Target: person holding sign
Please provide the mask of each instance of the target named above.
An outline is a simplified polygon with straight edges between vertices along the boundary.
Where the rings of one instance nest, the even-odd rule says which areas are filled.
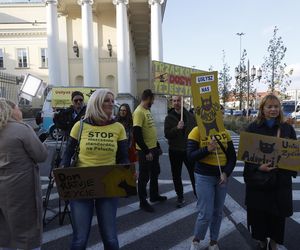
[[[32,249],[39,250],[42,243],[42,234],[43,230],[42,217],[42,198],[39,169],[37,162],[42,162],[46,160],[47,156],[47,148],[39,139],[36,134],[30,126],[22,122],[22,113],[16,104],[4,98],[0,98],[0,249]]]
[[[154,120],[150,111],[150,109],[154,101],[154,94],[149,88],[143,91],[140,105],[136,108],[133,114],[133,132],[138,152],[139,169],[138,184],[138,193],[140,201],[140,208],[147,212],[154,212],[154,208],[148,203],[147,198],[147,192],[146,187],[150,177],[150,201],[155,202],[159,201],[160,202],[167,200],[167,196],[160,196],[158,188],[158,177],[160,173],[159,157],[162,153],[159,144],[157,140],[157,133]]]
[[[65,167],[70,166],[71,157],[74,153],[78,140],[80,134],[80,139],[78,160],[77,167],[88,167],[110,165],[114,165],[118,163],[128,163],[128,147],[125,130],[122,124],[113,120],[114,94],[110,91],[106,89],[97,89],[91,96],[88,102],[85,116],[84,117],[81,134],[80,133],[80,121],[75,124],[71,131],[64,156],[61,164]],[[118,198],[98,198],[94,199],[85,199],[71,200],[70,202],[72,221],[73,219],[73,237],[71,246],[71,250],[86,249],[88,239],[95,206],[100,231],[105,249],[115,250],[119,248],[116,225],[116,215],[118,203]]]
[[[227,180],[234,168],[236,163],[236,155],[232,140],[227,130],[214,135],[207,137],[200,134],[198,127],[195,127],[190,133],[188,137],[187,152],[188,157],[191,161],[195,161],[195,182],[197,197],[197,206],[199,213],[195,224],[194,235],[190,250],[196,250],[200,249],[200,241],[204,240],[208,227],[210,228],[210,240],[209,250],[218,250],[217,242],[222,219],[222,213],[227,191]]]
[[[246,183],[246,197],[245,201],[247,208],[247,214],[248,224],[254,239],[259,240],[259,249],[268,249],[268,243],[267,238],[270,238],[269,249],[273,250],[277,249],[277,244],[283,244],[284,240],[285,223],[286,217],[293,215],[292,184],[291,177],[297,175],[297,172],[277,168],[270,163],[265,163],[260,165],[246,162],[243,175]],[[274,94],[269,94],[261,100],[258,117],[247,127],[247,132],[264,135],[285,138],[296,139],[296,134],[294,128],[283,120],[283,115],[279,99]],[[267,153],[273,151],[271,143],[265,142],[260,143],[261,150]],[[257,181],[260,180],[261,184]],[[264,180],[261,179],[263,176]]]
[[[189,161],[187,157],[186,149],[187,143],[187,138],[192,129],[196,126],[196,122],[194,116],[183,107],[182,102],[183,100],[181,96],[172,96],[172,104],[173,108],[168,114],[165,119],[164,126],[164,130],[165,136],[168,140],[169,148],[169,156],[174,185],[177,196],[177,207],[182,207],[184,203],[182,179],[181,180],[182,164],[184,163],[188,171],[193,187],[195,193],[194,166],[194,162]]]

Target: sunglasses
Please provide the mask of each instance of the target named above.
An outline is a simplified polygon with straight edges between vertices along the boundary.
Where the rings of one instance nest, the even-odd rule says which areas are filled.
[[[83,99],[75,99],[73,100],[75,103],[79,102],[83,102]]]

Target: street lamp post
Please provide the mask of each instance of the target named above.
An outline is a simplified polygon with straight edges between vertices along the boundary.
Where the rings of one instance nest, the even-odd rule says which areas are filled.
[[[250,84],[256,80],[260,80],[262,76],[262,70],[259,68],[256,72],[256,68],[253,66],[250,73],[250,63],[248,59],[247,68],[248,69],[243,69],[240,67],[236,67],[235,70],[235,77],[237,81],[238,79],[241,83],[247,81],[247,117],[249,114],[249,106],[250,88]]]

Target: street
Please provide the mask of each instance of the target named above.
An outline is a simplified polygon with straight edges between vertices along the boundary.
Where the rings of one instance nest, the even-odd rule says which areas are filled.
[[[186,205],[181,209],[176,208],[176,195],[173,189],[173,186],[168,155],[167,142],[161,137],[160,143],[164,153],[161,157],[160,161],[161,165],[161,173],[159,178],[160,188],[160,193],[169,197],[166,202],[158,204],[154,204],[155,213],[147,213],[140,210],[137,197],[124,198],[120,199],[117,217],[119,243],[121,248],[130,250],[137,249],[189,249],[190,244],[192,237],[194,225],[197,214],[196,207],[196,200],[192,192],[192,190],[186,169],[183,167],[183,179],[185,194]],[[246,213],[244,203],[244,183],[242,175],[243,167],[243,162],[238,162],[230,179],[229,184],[229,191],[225,203],[224,216],[221,229],[219,245],[221,249],[252,249],[254,245],[246,228]],[[63,225],[59,227],[58,216],[46,225],[44,229],[42,249],[48,250],[53,249],[68,249],[71,239],[72,231],[68,215],[66,215]],[[295,232],[300,232],[300,176],[293,180],[294,210],[294,214],[291,218],[287,220],[285,240],[285,247],[290,250],[297,250],[300,243],[300,239]],[[101,238],[98,232],[96,216],[94,216],[89,240],[88,249],[103,249],[101,242]],[[58,195],[54,186],[51,193],[46,218],[49,219],[58,212]],[[41,165],[41,175],[43,193],[45,193],[48,186],[49,161]],[[238,148],[239,136],[232,136],[236,149]],[[51,142],[49,147],[54,152],[56,142]],[[208,246],[208,236],[203,243],[203,250]]]

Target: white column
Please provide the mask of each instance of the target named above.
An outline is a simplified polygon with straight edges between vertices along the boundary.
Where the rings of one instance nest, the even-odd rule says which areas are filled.
[[[94,87],[99,86],[99,75],[98,58],[98,53],[95,53],[93,34],[93,25],[92,8],[93,0],[80,0],[77,2],[81,5],[82,19],[82,45],[83,49],[82,53],[83,57],[83,66],[84,82],[84,86]]]
[[[116,18],[117,40],[117,51],[118,85],[118,93],[131,93],[130,77],[129,66],[130,68],[129,45],[129,31],[128,24],[127,9],[126,5],[128,4],[128,0],[113,0],[113,2],[116,6]]]
[[[149,0],[148,3],[150,4],[151,8],[151,56],[152,60],[161,61],[163,61],[163,52],[162,31],[162,17],[161,4],[163,4],[164,0]]]
[[[46,5],[47,25],[47,31],[48,53],[48,61],[49,81],[49,85],[54,86],[60,86],[62,85],[61,81],[60,64],[60,60],[59,55],[60,57],[59,48],[58,26],[57,17],[57,0],[47,0],[45,1]]]
[[[68,45],[67,26],[67,15],[61,14],[59,14],[58,22],[60,29],[61,32],[59,36],[60,55],[61,59],[60,61],[61,63],[60,68],[61,66],[61,81],[63,86],[68,86],[70,85],[69,80],[69,70],[68,51]]]

